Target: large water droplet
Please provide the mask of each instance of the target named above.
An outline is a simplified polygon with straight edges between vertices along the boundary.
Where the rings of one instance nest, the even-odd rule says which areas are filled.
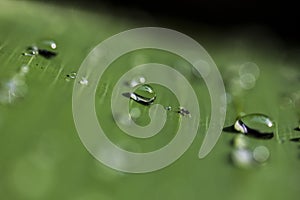
[[[153,89],[150,85],[145,84],[140,86],[132,93],[132,92],[127,93],[123,93],[123,96],[127,97],[141,104],[145,105],[149,105],[153,103],[156,98],[156,94]]]
[[[262,139],[269,139],[273,137],[274,135],[274,130],[275,126],[271,119],[267,116],[263,114],[250,114],[237,118],[237,119],[234,125],[224,128],[224,131],[231,132],[238,132],[248,136],[257,138]]]

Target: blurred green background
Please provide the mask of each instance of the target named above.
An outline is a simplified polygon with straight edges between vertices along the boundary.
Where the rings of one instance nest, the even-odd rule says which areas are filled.
[[[297,44],[290,45],[294,40],[285,41],[268,29],[258,26],[245,26],[225,31],[226,26],[218,27],[183,20],[177,21],[167,17],[154,18],[141,11],[125,9],[117,13],[110,7],[100,7],[97,12],[67,3],[62,5],[35,1],[0,1],[0,8],[0,136],[0,198],[17,200],[54,199],[74,200],[147,199],[246,199],[298,199],[300,180],[300,144],[289,140],[300,137],[300,133],[292,129],[299,125],[300,113],[300,87],[299,53]],[[263,165],[245,168],[231,162],[229,158],[234,149],[230,144],[235,135],[223,132],[215,148],[206,158],[199,160],[197,155],[205,134],[205,126],[209,113],[209,96],[204,83],[194,82],[195,87],[199,87],[203,92],[200,103],[202,113],[199,132],[192,145],[182,157],[170,166],[155,172],[143,174],[127,174],[110,169],[93,158],[87,151],[78,137],[72,117],[72,91],[74,80],[65,81],[67,75],[78,70],[82,61],[93,47],[107,38],[122,31],[141,26],[161,26],[175,29],[191,36],[207,50],[218,66],[223,77],[228,97],[228,107],[225,127],[232,125],[240,113],[262,113],[271,117],[276,123],[275,137],[270,140],[262,140],[246,137],[250,149],[263,145],[269,149],[270,157]],[[144,61],[134,60],[141,55],[150,60],[161,61],[179,68],[184,65],[169,55],[163,55],[159,52],[145,52],[141,51],[119,60],[115,65],[129,66]],[[52,59],[46,59],[40,56],[32,57],[22,55],[28,46],[44,40],[54,40],[57,45],[57,56]],[[246,89],[240,83],[240,68],[250,61],[259,67],[259,76],[253,85]],[[12,101],[7,101],[9,91],[6,86],[20,73],[20,66],[28,65],[30,70],[22,79],[23,83],[13,88]],[[131,149],[130,138],[114,135],[115,125],[112,119],[108,119],[110,112],[105,110],[104,116],[107,121],[107,129],[111,129],[111,137]],[[160,140],[138,144],[142,150],[160,147],[171,138],[163,135]],[[119,75],[116,67],[108,73],[108,81],[113,81]],[[182,72],[187,78],[192,79],[190,69],[185,67]],[[176,121],[165,130],[168,132],[178,125]],[[102,103],[95,107],[101,111]],[[96,92],[101,96],[101,88]]]

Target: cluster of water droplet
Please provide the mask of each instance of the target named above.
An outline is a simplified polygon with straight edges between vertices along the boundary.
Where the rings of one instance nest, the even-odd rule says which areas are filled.
[[[147,106],[153,104],[156,98],[156,93],[153,89],[149,84],[145,84],[146,79],[145,78],[141,76],[142,77],[137,77],[125,83],[127,86],[135,88],[134,92],[126,92],[122,95],[136,102]],[[170,106],[164,106],[165,110],[168,111],[175,112],[183,116],[187,116],[191,117],[190,113],[186,108],[182,107],[175,108],[175,109]]]

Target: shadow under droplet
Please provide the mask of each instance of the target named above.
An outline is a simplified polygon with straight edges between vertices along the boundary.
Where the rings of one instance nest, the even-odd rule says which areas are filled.
[[[247,133],[244,133],[244,135],[258,139],[269,139],[273,138],[274,134],[273,132],[269,133],[266,133],[260,132],[254,129],[252,129],[246,126],[247,130]],[[223,131],[228,133],[239,134],[243,134],[241,133],[234,128],[234,125],[231,126],[223,128]]]
[[[291,138],[290,141],[295,142],[300,142],[300,137],[296,138]]]

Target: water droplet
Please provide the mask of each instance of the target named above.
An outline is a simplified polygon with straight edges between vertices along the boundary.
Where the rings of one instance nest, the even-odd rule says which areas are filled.
[[[271,119],[267,116],[263,114],[248,114],[250,115],[245,115],[238,118],[237,119],[234,125],[225,128],[222,130],[229,132],[238,132],[246,135],[249,136],[261,139],[271,139],[274,135],[274,126],[275,126]]]
[[[38,55],[39,51],[38,53],[38,47],[36,46],[31,46],[26,49],[26,52],[23,53],[23,55],[28,56],[33,56]]]
[[[144,105],[149,105],[153,103],[156,98],[156,94],[153,89],[150,85],[145,84],[140,86],[132,93],[133,92],[123,93],[122,95],[131,99],[135,101]]]
[[[239,149],[234,149],[231,153],[231,160],[235,166],[242,168],[248,168],[252,167],[254,163],[253,161],[254,161],[252,156],[252,152],[248,149],[244,148],[237,148]]]
[[[253,151],[253,156],[254,160],[258,162],[259,163],[264,163],[269,159],[270,155],[270,153],[267,147],[263,146],[260,146],[256,147]]]
[[[78,82],[82,85],[88,85],[88,81],[86,77],[82,77],[80,81]]]
[[[76,78],[77,74],[76,72],[71,72],[71,73],[66,75],[65,79],[66,81],[70,81]]]
[[[164,108],[168,111],[171,111],[172,109],[172,107],[171,106],[167,106]]]
[[[41,44],[38,44],[39,48],[50,50],[51,48],[51,50],[55,50],[57,47],[56,43],[54,41],[50,40],[46,40],[39,43]]]

